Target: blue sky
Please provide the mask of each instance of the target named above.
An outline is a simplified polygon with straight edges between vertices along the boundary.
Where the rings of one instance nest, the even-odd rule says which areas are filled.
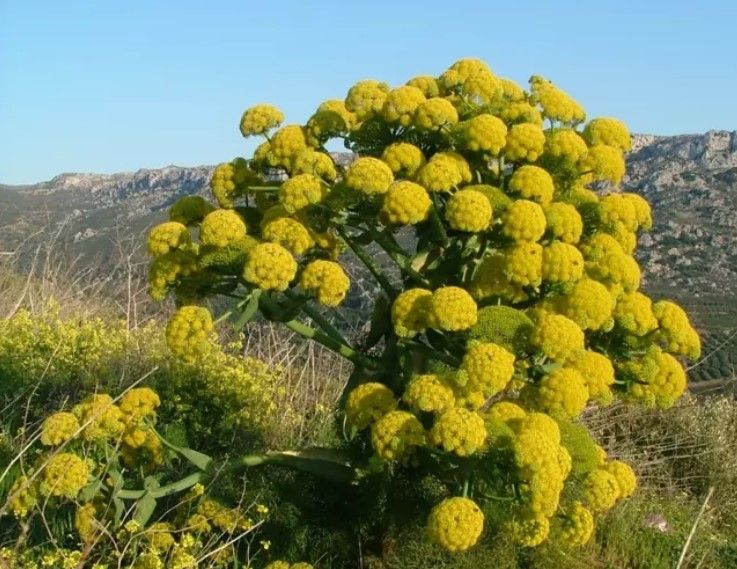
[[[282,107],[289,122],[303,122],[322,99],[341,97],[358,80],[375,77],[396,85],[417,74],[438,74],[456,59],[469,56],[484,58],[495,72],[523,83],[534,73],[548,77],[581,101],[590,115],[616,116],[626,121],[634,132],[673,134],[737,128],[737,51],[734,43],[737,2],[732,0],[668,1],[465,1],[344,1],[129,0],[0,0],[0,183],[29,183],[47,179],[61,172],[113,172],[152,167],[217,163],[245,153],[253,146],[240,137],[237,127],[242,110],[255,103],[270,102]]]

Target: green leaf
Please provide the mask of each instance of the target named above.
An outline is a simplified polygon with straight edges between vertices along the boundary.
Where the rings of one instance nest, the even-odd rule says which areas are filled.
[[[200,470],[204,472],[208,471],[213,462],[213,459],[207,455],[189,448],[176,447],[174,450],[180,455]]]
[[[79,497],[80,502],[90,502],[99,492],[103,485],[101,480],[99,478],[95,477],[92,482],[88,483],[80,492]]]
[[[143,527],[150,519],[153,514],[157,504],[156,499],[150,494],[146,494],[137,502],[133,518],[137,522]]]
[[[254,316],[257,313],[259,305],[259,300],[262,290],[260,289],[255,289],[250,294],[248,300],[247,300],[243,309],[236,320],[233,325],[233,329],[237,331],[241,330]]]
[[[267,462],[278,464],[313,474],[322,478],[336,482],[346,484],[354,481],[356,473],[347,456],[343,453],[335,449],[325,448],[310,448],[297,451],[271,451],[267,453]]]

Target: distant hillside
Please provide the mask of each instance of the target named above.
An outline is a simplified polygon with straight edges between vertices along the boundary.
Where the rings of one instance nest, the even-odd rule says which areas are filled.
[[[705,380],[737,375],[737,338],[731,336],[737,328],[737,132],[711,131],[705,134],[664,137],[641,135],[634,136],[634,151],[628,156],[628,175],[623,185],[628,190],[643,194],[653,205],[656,229],[641,238],[638,254],[645,267],[645,288],[655,297],[674,297],[687,306],[706,339],[706,353],[721,345],[719,350],[693,371],[694,376]],[[72,253],[105,258],[120,238],[133,235],[143,236],[150,225],[164,218],[167,208],[181,196],[196,193],[207,194],[212,166],[186,167],[170,166],[166,168],[108,175],[86,174],[62,174],[46,182],[24,186],[0,186],[0,251],[9,251],[57,236],[58,245]]]

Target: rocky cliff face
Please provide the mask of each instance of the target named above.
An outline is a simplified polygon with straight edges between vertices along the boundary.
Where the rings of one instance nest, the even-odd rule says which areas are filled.
[[[719,348],[693,373],[705,379],[737,374],[737,339],[732,335],[737,326],[737,132],[713,131],[703,134],[666,137],[635,135],[632,151],[628,158],[628,174],[623,184],[626,189],[643,194],[653,205],[656,228],[641,237],[638,255],[644,265],[645,287],[655,297],[675,297],[689,308],[706,338],[706,352]],[[29,243],[58,234],[58,240],[75,253],[105,255],[116,239],[130,234],[142,236],[151,224],[162,219],[168,206],[181,196],[196,193],[207,195],[212,166],[184,167],[169,166],[165,168],[109,175],[83,174],[62,174],[49,181],[29,186],[0,186],[0,251],[12,250],[24,242]]]

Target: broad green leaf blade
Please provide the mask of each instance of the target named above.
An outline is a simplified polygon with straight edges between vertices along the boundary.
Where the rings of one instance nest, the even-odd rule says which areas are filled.
[[[137,502],[133,518],[137,522],[143,527],[149,521],[155,510],[157,502],[155,498],[150,494],[146,494]]]

